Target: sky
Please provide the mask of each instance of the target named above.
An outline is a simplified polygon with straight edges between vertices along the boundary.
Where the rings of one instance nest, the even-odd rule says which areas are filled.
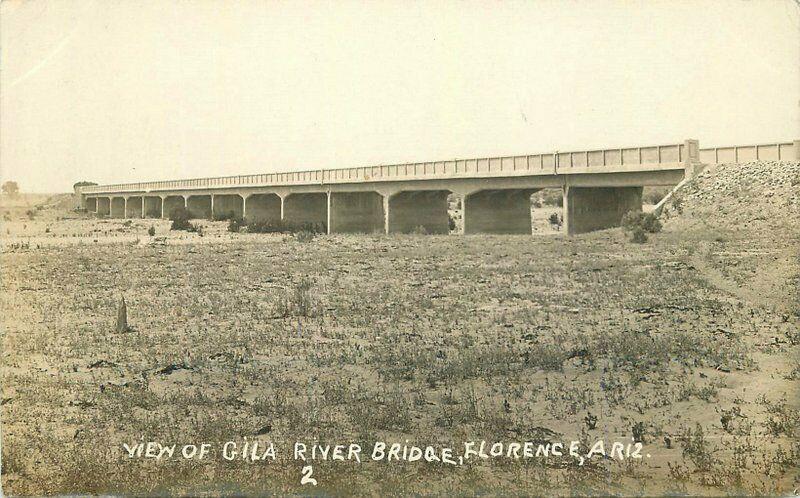
[[[0,179],[17,181],[23,192],[69,192],[77,180],[111,183],[354,166],[676,143],[694,137],[703,146],[768,143],[800,139],[800,4],[794,0],[636,1],[431,1],[69,0],[8,1],[0,3]]]

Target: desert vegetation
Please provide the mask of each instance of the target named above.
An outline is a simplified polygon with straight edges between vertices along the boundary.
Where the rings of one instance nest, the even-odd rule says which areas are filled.
[[[50,241],[76,228],[103,230],[75,243],[3,246],[3,486],[12,493],[116,493],[227,494],[311,492],[299,482],[301,466],[290,457],[293,441],[370,444],[377,440],[458,446],[463,441],[580,441],[583,447],[598,439],[640,442],[650,457],[637,461],[593,460],[581,466],[568,458],[475,461],[463,466],[315,462],[316,492],[358,491],[364,494],[452,494],[481,488],[493,494],[664,494],[787,494],[798,486],[800,392],[797,234],[788,220],[750,220],[734,229],[719,213],[772,213],[770,206],[736,211],[737,197],[714,196],[709,206],[707,184],[720,176],[704,176],[682,194],[680,214],[671,208],[659,233],[642,246],[631,246],[625,227],[570,238],[560,232],[544,237],[467,236],[315,236],[313,229],[249,234],[251,224],[229,233],[230,221],[197,222],[206,235],[167,230],[172,221],[56,220],[48,209],[33,223],[51,226]],[[146,440],[214,443],[242,439],[274,442],[280,449],[273,463],[129,460],[121,445]],[[770,201],[789,211],[797,206],[788,185],[772,180]],[[134,243],[152,225],[166,240]],[[654,226],[646,216],[629,216],[631,226]],[[118,327],[122,296],[126,307],[125,327]]]

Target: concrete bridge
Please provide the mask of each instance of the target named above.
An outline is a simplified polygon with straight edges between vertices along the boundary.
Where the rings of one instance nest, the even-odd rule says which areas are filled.
[[[707,163],[764,159],[799,160],[800,141],[755,146],[700,149],[696,139],[677,144],[500,157],[448,160],[431,162],[292,172],[90,186],[80,188],[81,205],[90,212],[117,218],[168,218],[177,207],[187,208],[195,218],[214,218],[232,214],[249,220],[323,223],[329,233],[407,233],[423,227],[427,233],[449,234],[448,196],[453,193],[461,198],[465,233],[531,234],[530,194],[544,188],[561,188],[564,194],[564,223],[570,235],[619,225],[624,212],[642,209],[642,187],[647,186],[671,186],[696,173]]]

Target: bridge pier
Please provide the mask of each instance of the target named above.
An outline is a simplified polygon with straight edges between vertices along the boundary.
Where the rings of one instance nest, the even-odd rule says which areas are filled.
[[[532,234],[530,195],[540,189],[504,189],[500,190],[482,190],[464,195],[462,199],[464,234],[484,233],[495,234]]]
[[[110,203],[110,218],[124,218],[126,209],[126,198],[122,197],[112,197]]]
[[[328,220],[328,193],[295,193],[290,194],[283,198],[283,221],[289,224],[317,224],[329,227]]]
[[[145,196],[143,199],[143,217],[148,218],[161,218],[163,214],[162,207],[163,209],[163,200],[161,197],[149,196]]]
[[[212,194],[212,218],[215,220],[226,220],[232,218],[244,218],[244,201],[242,196],[238,194]]]
[[[101,216],[110,216],[110,197],[97,197],[97,214]]]
[[[449,234],[448,196],[450,192],[446,190],[434,190],[432,191],[404,191],[385,196],[384,208],[386,215],[386,233],[411,233],[420,228],[424,229],[425,233],[434,234]]]
[[[125,213],[125,218],[143,218],[143,198],[140,196],[134,196],[126,198]]]
[[[579,187],[565,186],[564,191],[564,222],[567,233],[571,235],[620,226],[623,215],[630,211],[642,211],[642,195],[643,187]]]
[[[271,193],[253,194],[244,198],[244,213],[243,217],[253,221],[262,222],[266,221],[273,222],[279,222],[282,218],[282,200],[277,194]]]
[[[86,204],[86,208],[87,212],[91,212],[96,213],[98,204],[97,202],[97,198],[93,197],[88,197],[85,202]]]
[[[384,204],[383,196],[377,192],[331,192],[329,210],[330,217],[328,233],[373,233],[378,232],[383,233],[385,229]]]
[[[213,199],[212,195],[190,195],[186,200],[186,207],[190,214],[190,218],[195,219],[211,219],[213,211]]]
[[[166,196],[161,198],[161,217],[165,219],[171,219],[175,210],[179,208],[186,209],[187,207],[187,201],[186,196],[180,195],[173,195],[171,196]]]

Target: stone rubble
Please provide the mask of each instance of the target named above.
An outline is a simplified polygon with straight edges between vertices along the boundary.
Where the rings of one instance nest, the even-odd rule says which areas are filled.
[[[755,161],[741,164],[732,163],[709,166],[692,181],[688,183],[677,193],[678,205],[673,201],[667,205],[666,219],[673,222],[680,220],[689,222],[694,221],[735,229],[755,224],[760,228],[769,228],[773,229],[800,228],[800,162],[780,161]],[[800,235],[796,230],[794,235]]]

